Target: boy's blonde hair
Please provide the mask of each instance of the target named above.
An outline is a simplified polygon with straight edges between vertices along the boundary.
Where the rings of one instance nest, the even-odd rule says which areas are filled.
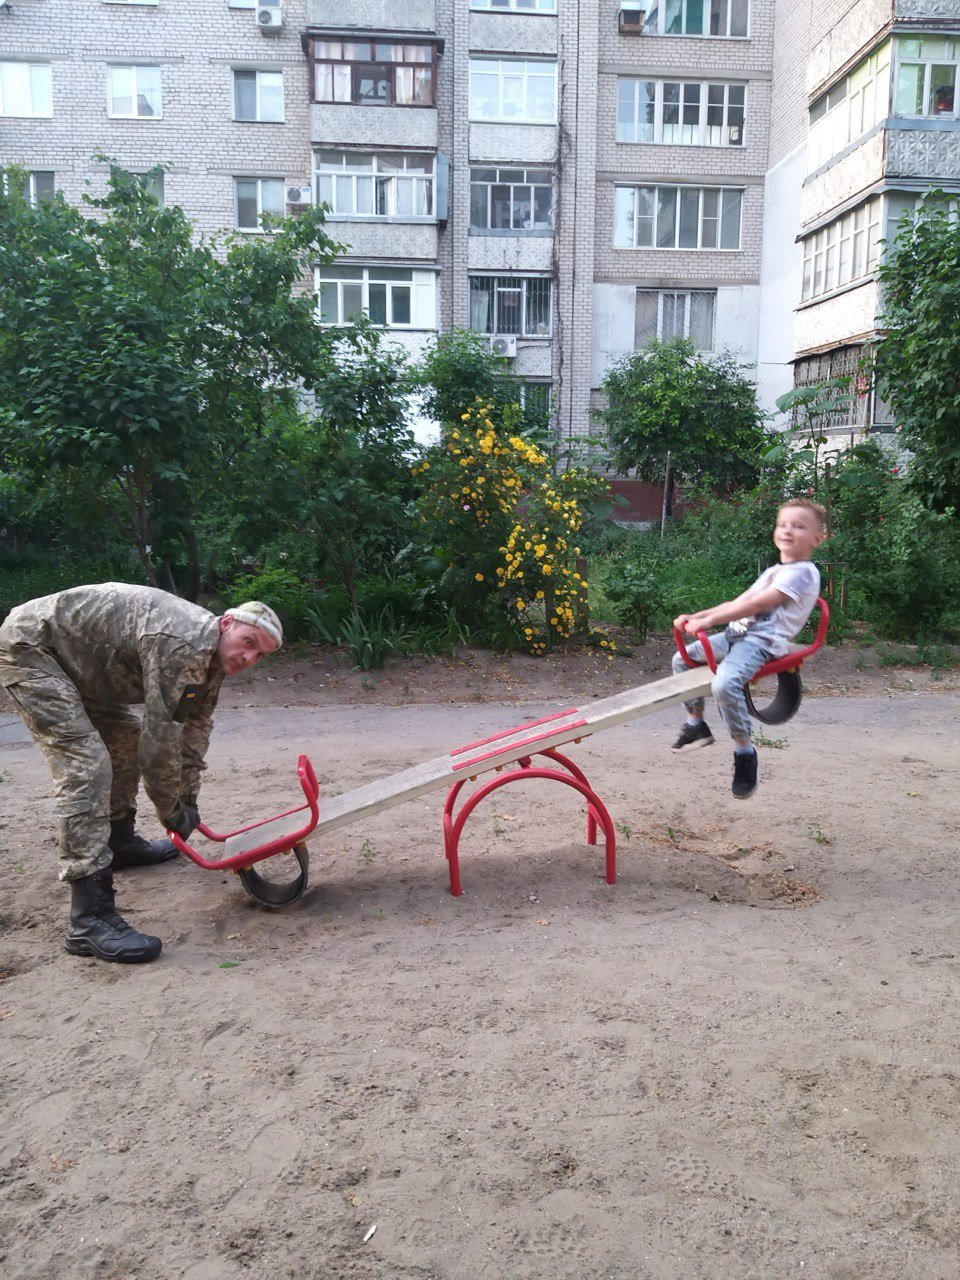
[[[810,511],[818,518],[821,531],[825,530],[826,524],[826,512],[823,505],[805,497],[787,498],[780,506],[780,511],[789,507],[798,507]]]

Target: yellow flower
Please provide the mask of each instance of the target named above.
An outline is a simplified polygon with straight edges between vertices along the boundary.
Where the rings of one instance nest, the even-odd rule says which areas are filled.
[[[471,413],[468,411],[461,414],[461,421],[469,421],[471,418]]]
[[[518,599],[516,603],[517,609],[521,611],[525,609],[525,601]]]
[[[484,581],[484,575],[478,572],[475,576],[475,580],[478,582]]]
[[[544,564],[541,571],[545,575],[549,575],[552,571],[550,564]]]

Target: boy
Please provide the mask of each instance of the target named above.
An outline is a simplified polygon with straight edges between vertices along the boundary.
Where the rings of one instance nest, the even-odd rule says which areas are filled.
[[[820,575],[810,556],[824,539],[824,508],[804,498],[788,500],[780,509],[772,538],[780,553],[780,563],[765,570],[747,591],[730,601],[693,614],[680,614],[673,625],[688,635],[722,625],[726,630],[709,638],[719,663],[711,688],[723,721],[735,743],[733,789],[734,797],[745,798],[756,789],[758,773],[757,753],[751,741],[751,725],[743,688],[765,663],[788,652],[788,644],[803,629],[820,592]],[[688,716],[672,749],[679,752],[713,744],[713,736],[704,719],[704,698],[684,704]],[[688,646],[688,652],[695,661],[704,661],[703,646],[698,642]],[[687,668],[680,653],[673,656],[673,672],[678,675]]]

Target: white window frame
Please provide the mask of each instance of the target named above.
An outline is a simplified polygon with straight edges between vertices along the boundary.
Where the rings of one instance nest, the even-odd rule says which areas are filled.
[[[470,329],[491,336],[514,336],[526,339],[549,339],[553,337],[554,317],[554,302],[553,279],[547,275],[497,274],[485,272],[470,276]],[[519,315],[519,328],[505,327],[503,323],[503,297],[513,293],[520,293],[516,309]],[[545,295],[548,320],[545,328],[529,324],[533,307],[532,295],[535,285],[541,296],[541,304]],[[493,307],[482,325],[475,322],[474,295],[482,295],[486,291]],[[485,282],[485,288],[479,288],[481,282]]]
[[[727,253],[740,251],[742,243],[743,205],[744,188],[732,186],[693,186],[674,184],[618,184],[615,188],[614,247],[648,251],[713,252]],[[697,244],[680,244],[683,214],[688,216],[694,196],[697,202],[696,216]],[[732,196],[736,196],[737,244],[722,245],[728,218],[732,213],[727,212]],[[638,214],[639,192],[651,192],[652,214]],[[641,223],[650,223],[650,243],[641,242]],[[711,244],[705,233],[712,222],[716,223],[716,244]],[[620,227],[629,223],[632,229],[629,238],[621,236]],[[663,235],[672,224],[674,236],[670,242],[664,242]],[[712,210],[712,193],[716,193],[716,214]],[[674,208],[671,216],[668,205],[672,200]]]
[[[124,64],[109,64],[107,68],[107,113],[109,118],[148,121],[160,120],[163,116],[162,83],[162,69],[154,64],[138,63],[126,63]],[[139,102],[140,72],[155,72],[156,78],[158,110],[152,114],[142,114],[137,109]],[[130,73],[132,79],[131,112],[120,112],[114,108],[118,96],[114,86],[114,76],[118,73]]]
[[[263,225],[262,220],[264,216],[283,217],[285,213],[285,183],[283,178],[273,177],[258,177],[243,175],[234,175],[234,225],[237,230],[247,234],[270,234],[274,230]],[[246,226],[240,224],[240,194],[239,183],[256,183],[257,226]],[[272,208],[264,209],[264,183],[278,184],[280,191],[279,209]]]
[[[314,152],[314,184],[318,202],[329,204],[331,218],[361,219],[367,221],[398,220],[424,222],[436,222],[435,201],[436,160],[432,153],[350,151],[337,148],[324,148]],[[400,198],[408,187],[411,208],[425,207],[426,212],[398,212],[403,202]],[[341,163],[337,166],[323,156],[341,156]],[[350,198],[343,203],[350,207],[341,207],[340,195],[345,191]],[[359,212],[358,207],[369,204],[372,212]],[[403,168],[387,167],[388,163],[403,162]],[[423,172],[415,166],[423,166],[429,162],[430,172]],[[350,165],[351,159],[364,162]],[[324,190],[328,184],[331,199]],[[370,200],[363,198],[368,189]]]
[[[555,185],[553,173],[548,166],[510,165],[497,164],[491,165],[473,164],[470,168],[470,228],[474,231],[496,235],[516,235],[541,234],[552,232],[555,226]],[[491,216],[494,189],[500,187],[509,188],[508,201],[512,225],[517,192],[528,192],[530,215],[528,226],[493,227]],[[549,191],[549,218],[545,224],[535,224],[536,192],[544,190]],[[486,188],[485,208],[486,212],[486,223],[474,222],[474,207],[475,191],[481,188]],[[528,179],[530,175],[546,174],[549,181],[539,182]],[[474,175],[490,172],[495,173],[495,179],[478,178]],[[521,179],[514,180],[508,175],[521,174]]]
[[[23,191],[23,195],[31,206],[36,207],[41,198],[52,199],[56,193],[56,186],[55,171],[49,170],[34,170],[26,172],[26,180]],[[6,170],[0,165],[0,193],[9,194],[10,190],[9,176]],[[37,179],[42,176],[49,176],[52,190],[48,192],[38,193],[37,186]]]
[[[546,14],[557,14],[557,0],[470,0],[470,8],[474,11],[511,12]]]
[[[902,118],[956,119],[960,114],[960,37],[952,35],[937,35],[925,33],[917,36],[901,36],[897,38],[895,48],[895,74],[893,80],[893,114]],[[923,68],[922,110],[904,110],[901,106],[901,76],[906,67]],[[953,110],[936,110],[933,100],[932,83],[934,68],[953,68]],[[949,55],[926,54],[922,51],[925,40],[930,46],[935,41],[952,46]],[[915,45],[919,47],[916,53],[907,51]]]
[[[870,278],[881,257],[880,241],[883,224],[883,198],[878,196],[861,204],[804,239],[801,285],[801,302],[808,302]]]
[[[890,111],[892,76],[891,71],[891,42],[889,38],[866,59],[812,103],[809,112],[808,147],[807,172],[814,172],[888,116]]]
[[[744,141],[748,89],[746,83],[684,80],[651,80],[635,77],[621,77],[618,84],[617,143],[725,147],[743,147]],[[653,104],[654,120],[648,125],[641,117],[648,102]],[[719,105],[722,115],[722,124],[714,126],[709,123],[710,114]],[[697,124],[688,124],[685,117],[695,104]],[[730,103],[731,91],[742,91],[743,103]],[[730,123],[731,112],[742,114],[739,125]],[[679,101],[674,103],[667,100],[674,88],[678,91]],[[676,123],[665,120],[675,107],[678,118]],[[713,131],[719,131],[721,141],[710,140]],[[740,134],[735,142],[729,140],[734,129]],[[644,128],[649,128],[651,137],[640,136]],[[717,96],[717,90],[722,99],[720,103],[710,101]]]
[[[0,118],[53,118],[52,68],[50,63],[20,59],[0,59]],[[7,99],[16,96],[19,89],[25,89],[24,99],[27,103],[27,110],[9,110]],[[14,80],[23,80],[24,84],[14,86]]]
[[[237,67],[233,71],[232,79],[233,95],[233,120],[242,123],[285,123],[285,89],[282,71]],[[254,77],[255,114],[251,116],[242,116],[238,114],[238,76]],[[279,83],[280,95],[280,103],[279,116],[267,118],[263,115],[262,102],[266,76]]]
[[[325,327],[343,327],[351,324],[356,311],[347,311],[346,293],[351,289],[360,303],[359,310],[369,317],[371,288],[383,288],[385,323],[373,320],[377,327],[393,331],[411,331],[435,328],[436,292],[436,273],[402,265],[358,265],[342,262],[329,266],[315,268],[315,285],[318,322]],[[323,318],[322,286],[335,286],[337,319]],[[398,291],[406,291],[409,320],[397,322]],[[328,300],[333,291],[328,288]]]
[[[750,0],[649,0],[644,25],[644,33],[657,36],[742,39],[750,37]]]
[[[716,313],[717,289],[705,290],[684,288],[672,289],[651,289],[640,287],[637,291],[637,331],[639,327],[639,311],[642,297],[656,298],[657,313],[655,334],[650,337],[647,344],[639,344],[639,332],[635,333],[635,348],[642,351],[654,339],[661,342],[680,337],[694,341],[698,350],[707,353],[715,350],[716,336]],[[695,335],[691,335],[691,321],[693,317],[694,303],[697,298],[710,299],[709,342],[706,346],[696,343]],[[672,313],[672,326],[669,322],[668,313]],[[677,322],[678,314],[681,319],[678,327]]]
[[[469,63],[469,120],[479,122],[538,124],[556,124],[558,67],[555,59],[522,59],[471,56]],[[539,115],[531,114],[531,81],[539,78],[548,79],[545,68],[550,70],[551,99],[549,111]],[[496,76],[496,103],[492,112],[481,108],[482,101],[477,86],[479,77]],[[507,83],[519,80],[520,102],[517,114],[507,114],[508,100],[505,91]]]

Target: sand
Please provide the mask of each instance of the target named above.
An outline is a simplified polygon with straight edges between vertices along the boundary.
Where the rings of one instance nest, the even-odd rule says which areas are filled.
[[[252,904],[235,877],[178,862],[116,877],[123,914],[166,942],[159,962],[130,968],[70,957],[61,949],[68,899],[55,878],[56,833],[50,777],[15,714],[0,706],[0,1271],[7,1280],[234,1280],[242,1277],[476,1280],[780,1280],[781,1276],[953,1280],[960,1274],[960,1033],[958,1029],[960,688],[953,674],[863,665],[862,652],[847,648],[819,659],[800,716],[766,735],[759,792],[745,803],[732,799],[727,743],[677,758],[668,751],[677,713],[660,713],[589,739],[571,752],[610,807],[619,835],[619,883],[604,884],[601,850],[587,846],[581,800],[570,790],[533,782],[498,790],[473,814],[462,843],[463,897],[449,895],[440,836],[443,793],[416,800],[312,844],[310,888],[296,905],[272,914]],[[296,801],[295,756],[309,753],[327,794],[346,790],[526,719],[647,680],[664,669],[662,645],[607,665],[591,653],[542,663],[469,654],[363,676],[309,651],[231,684],[219,714],[200,808],[218,823],[260,817]]]

